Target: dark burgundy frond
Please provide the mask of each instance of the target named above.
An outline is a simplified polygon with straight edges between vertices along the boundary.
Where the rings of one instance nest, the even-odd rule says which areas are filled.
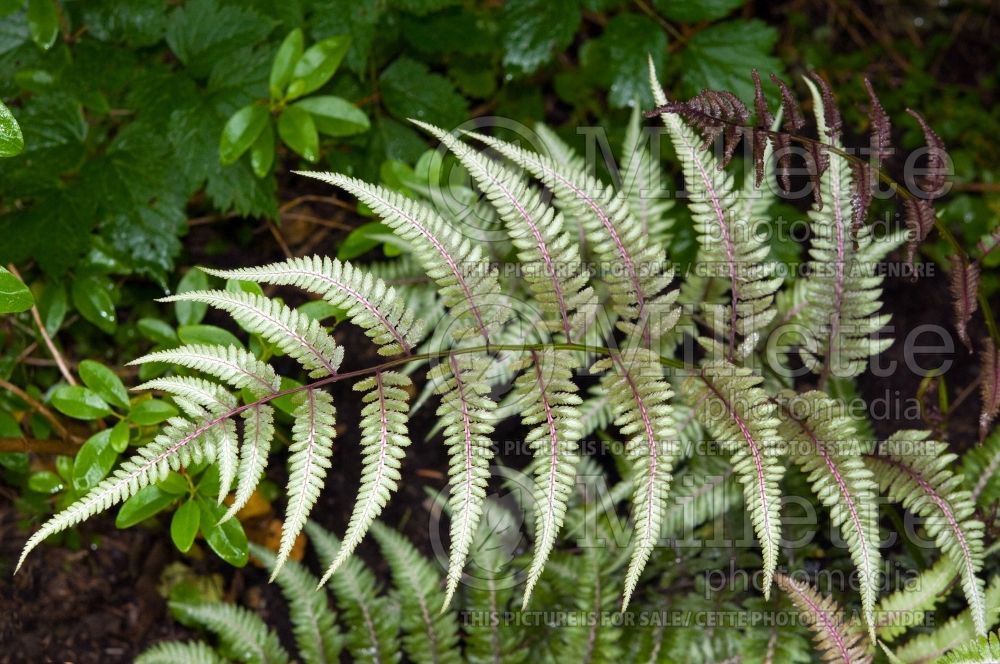
[[[752,75],[755,89],[754,104],[756,116],[756,120],[753,132],[753,156],[755,168],[755,184],[759,188],[763,181],[765,168],[764,157],[771,127],[775,119],[770,111],[762,88],[761,81],[758,71],[754,68]]]
[[[929,125],[921,114],[914,110],[909,108],[905,111],[917,120],[923,132],[928,151],[927,173],[921,186],[926,198],[933,199],[941,195],[946,176],[943,156],[945,152],[945,147],[943,141]]]
[[[984,343],[984,348],[982,352],[981,371],[981,392],[982,406],[979,425],[980,440],[984,439],[989,432],[990,427],[1000,408],[1000,357],[992,339],[988,337]]]
[[[769,78],[778,86],[780,92],[783,115],[782,129],[789,134],[797,132],[805,126],[805,121],[799,105],[794,95],[785,82],[772,73]],[[790,137],[785,133],[774,136],[773,148],[777,157],[777,168],[782,187],[786,193],[791,191],[790,171],[792,154]]]
[[[724,156],[718,165],[720,169],[725,167],[731,160],[736,147],[746,128],[750,115],[748,110],[741,100],[732,93],[724,91],[703,90],[700,94],[685,102],[670,102],[646,113],[648,118],[661,113],[676,113],[700,132],[705,140],[705,147],[708,148],[719,136],[723,135]]]
[[[823,105],[824,114],[827,126],[827,134],[834,141],[839,141],[842,131],[842,121],[839,109],[831,89],[827,82],[821,75],[816,72],[810,72],[810,76],[820,89],[821,97]]]
[[[971,354],[973,349],[967,328],[968,323],[978,307],[977,295],[980,276],[980,271],[978,265],[969,262],[956,255],[952,255],[950,259],[951,263],[950,288],[953,299],[955,318],[955,325],[959,338]]]
[[[935,210],[929,201],[922,199],[906,198],[903,202],[905,212],[904,221],[910,232],[907,248],[907,261],[912,263],[917,249],[927,236],[935,222]]]
[[[870,80],[866,77],[864,81],[869,96],[870,104],[868,117],[870,124],[870,140],[872,153],[881,163],[891,155],[891,121],[873,88]]]
[[[872,180],[872,171],[870,165],[866,162],[852,162],[853,180],[852,203],[852,215],[851,236],[857,249],[856,236],[865,222],[872,199],[872,195],[874,184]]]

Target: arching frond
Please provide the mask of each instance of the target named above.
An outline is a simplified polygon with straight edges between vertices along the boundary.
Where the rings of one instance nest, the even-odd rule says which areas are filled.
[[[572,381],[572,356],[566,352],[547,351],[529,353],[527,369],[517,379],[513,399],[521,415],[522,424],[530,428],[525,440],[533,451],[535,531],[535,549],[524,592],[522,608],[527,606],[534,588],[563,525],[568,497],[573,490],[580,432],[579,398],[576,386]]]
[[[444,441],[449,453],[449,474],[451,486],[450,509],[450,555],[445,605],[447,607],[458,586],[482,510],[482,504],[489,475],[489,462],[493,455],[489,436],[493,430],[493,413],[497,406],[489,397],[490,389],[483,377],[489,363],[481,357],[453,354],[444,359],[428,373],[429,380],[439,381],[437,391],[443,397],[437,413],[443,426]]]
[[[336,621],[336,615],[329,607],[327,594],[316,590],[318,583],[315,577],[297,562],[287,561],[274,576],[289,606],[289,616],[299,655],[306,664],[335,664],[340,661],[340,653],[343,646],[343,635]],[[276,568],[277,559],[270,550],[252,543],[249,551],[272,573]]]
[[[779,433],[789,447],[789,458],[802,468],[821,503],[829,509],[833,524],[840,528],[858,573],[864,616],[873,639],[875,631],[874,610],[878,592],[881,561],[878,530],[877,485],[871,473],[865,466],[862,454],[866,450],[842,404],[817,391],[797,394],[787,391],[778,396]]]
[[[784,469],[780,462],[781,442],[777,432],[778,421],[774,416],[774,405],[760,386],[762,379],[749,370],[721,361],[706,361],[698,373],[685,379],[680,388],[685,402],[693,408],[698,419],[715,440],[731,455],[731,462],[737,477],[743,485],[745,504],[763,551],[765,598],[769,595],[771,581],[777,565],[780,543],[780,482]]]
[[[734,478],[733,468],[725,457],[712,454],[699,454],[692,457],[674,477],[670,495],[663,519],[662,538],[666,541],[692,542],[697,528],[707,521],[721,517],[729,510],[742,502],[742,497]]]
[[[400,661],[401,657],[398,636],[401,618],[399,608],[388,597],[378,596],[378,585],[375,577],[358,557],[351,556],[343,563],[341,572],[331,578],[329,584],[341,612],[346,618],[347,630],[345,644],[354,661],[366,661],[381,664],[390,664]],[[309,538],[318,556],[321,566],[328,566],[336,557],[341,544],[337,538],[314,522],[308,521],[305,526]]]
[[[181,467],[214,458],[214,450],[208,442],[209,431],[219,423],[213,420],[206,424],[198,425],[179,417],[173,417],[152,442],[138,449],[130,459],[122,463],[111,475],[65,509],[49,519],[27,540],[17,565],[19,569],[29,552],[49,536],[67,529],[116,504],[123,502],[143,488],[164,479],[170,470],[177,470]]]
[[[288,556],[322,488],[332,453],[333,440],[336,435],[334,424],[336,412],[331,396],[322,390],[308,389],[293,414],[295,422],[292,431],[292,442],[289,448],[289,479],[287,485],[288,504],[286,510],[280,545],[273,575],[277,573]]]
[[[362,329],[379,347],[379,354],[410,353],[423,335],[423,326],[397,290],[368,271],[359,269],[348,263],[326,257],[293,257],[285,261],[258,267],[233,270],[215,270],[202,268],[204,272],[218,277],[278,285],[289,285],[317,294],[332,305],[344,309],[348,318]]]
[[[336,374],[343,357],[344,352],[316,320],[298,312],[282,303],[255,293],[223,291],[191,291],[161,299],[165,302],[201,302],[228,312],[242,327],[257,334],[300,363],[314,379]]]
[[[664,247],[652,243],[630,211],[625,196],[602,184],[583,169],[573,167],[573,163],[558,163],[550,158],[486,135],[469,134],[494,149],[531,174],[553,191],[567,213],[580,220],[597,255],[606,267],[600,275],[609,288],[616,312],[623,319],[618,326],[628,334],[640,334],[646,341],[660,337],[672,328],[679,313],[673,305],[677,291],[664,292],[674,275],[666,268]]]
[[[907,430],[896,433],[879,445],[877,454],[866,456],[866,462],[879,483],[882,492],[911,512],[924,518],[924,527],[944,554],[951,558],[958,569],[978,634],[986,634],[983,581],[977,577],[983,561],[983,524],[974,518],[974,504],[968,491],[962,488],[962,477],[949,470],[956,459],[955,455],[948,452],[945,444],[928,439],[929,432]]]
[[[962,469],[966,479],[966,485],[971,487],[971,496],[974,502],[985,510],[990,510],[1000,499],[1000,451],[1000,428],[997,428],[980,445],[969,448],[962,456]]]
[[[241,661],[257,664],[284,664],[290,661],[288,654],[281,645],[277,635],[255,614],[240,606],[222,602],[212,602],[200,603],[171,601],[170,608],[185,623],[205,629],[217,635],[224,651],[228,655]]]
[[[488,198],[502,220],[518,252],[524,277],[544,312],[559,322],[552,331],[561,331],[566,340],[573,340],[580,327],[579,317],[574,316],[576,309],[594,298],[593,290],[587,286],[589,275],[583,270],[577,245],[563,229],[562,217],[546,204],[537,190],[532,189],[524,178],[498,161],[489,159],[440,128],[414,120],[413,122],[435,137],[456,156]]]
[[[156,362],[179,365],[216,377],[238,389],[248,388],[256,397],[263,397],[279,390],[280,382],[273,368],[255,357],[244,349],[233,346],[218,346],[194,344],[153,352],[132,361],[128,365],[135,365]]]
[[[458,647],[458,625],[454,614],[442,612],[442,596],[440,592],[440,575],[435,567],[427,560],[399,533],[376,522],[372,524],[372,534],[378,542],[391,571],[401,608],[404,649],[411,660],[420,664],[456,664],[462,660]]]
[[[361,484],[345,537],[336,558],[325,573],[321,584],[325,582],[353,552],[398,486],[401,462],[410,443],[407,427],[408,395],[404,388],[411,385],[410,379],[395,371],[380,372],[355,384],[354,389],[364,393],[361,425],[362,467]]]
[[[200,641],[179,642],[170,641],[156,644],[143,652],[134,660],[134,664],[225,664],[226,660],[215,652],[208,644]]]
[[[891,642],[912,627],[923,624],[925,612],[930,610],[945,598],[958,573],[952,560],[946,556],[942,556],[929,568],[923,571],[903,588],[882,598],[875,609],[877,635],[884,642]]]
[[[221,521],[227,521],[247,504],[263,476],[267,463],[271,444],[275,433],[273,408],[265,404],[256,405],[242,413],[244,423],[243,440],[239,456],[239,465],[237,471],[237,486],[234,500]]]
[[[995,632],[980,638],[957,649],[938,661],[942,664],[988,664],[1000,661],[1000,636]]]
[[[756,333],[768,325],[775,316],[774,295],[783,279],[775,274],[775,265],[767,260],[768,246],[749,218],[733,182],[733,177],[723,169],[695,131],[676,113],[667,112],[660,115],[668,131],[683,169],[690,207],[699,236],[701,269],[711,268],[713,276],[725,278],[729,283],[730,301],[715,329],[726,338],[729,358],[745,355],[756,343]],[[666,105],[667,99],[657,80],[655,69],[650,66],[650,80],[657,105]],[[749,347],[738,351],[737,334],[747,340]]]
[[[452,337],[459,339],[476,334],[489,343],[491,333],[504,322],[509,314],[508,308],[503,306],[496,269],[491,267],[479,244],[464,236],[429,207],[395,192],[345,175],[330,173],[307,172],[303,174],[337,186],[355,196],[369,207],[402,238],[414,244],[416,253],[427,273],[437,284],[442,298],[456,319]]]
[[[803,619],[807,621],[814,632],[814,640],[824,662],[842,662],[846,664],[868,664],[873,659],[867,652],[869,645],[862,630],[853,629],[844,619],[843,611],[833,599],[822,595],[807,584],[779,573],[775,575],[775,582],[789,597],[798,609]]]
[[[888,323],[889,315],[879,315],[882,278],[875,271],[878,262],[890,251],[901,245],[905,238],[899,233],[877,239],[866,224],[852,230],[853,201],[852,170],[849,161],[832,150],[825,150],[824,155],[827,166],[821,177],[822,205],[818,202],[809,213],[811,223],[810,272],[804,282],[808,306],[801,309],[800,318],[807,339],[802,358],[815,373],[830,372],[838,376],[856,376],[864,370],[869,356],[879,353],[891,345],[891,338],[872,339],[872,335]],[[819,135],[837,148],[841,147],[838,135],[829,135],[821,93],[810,80],[804,79],[812,94]]]
[[[612,399],[616,423],[626,440],[625,450],[633,465],[634,494],[632,499],[635,543],[625,582],[622,610],[626,609],[643,569],[659,538],[674,464],[679,452],[678,437],[672,407],[668,402],[674,393],[664,378],[658,355],[639,349],[625,356],[618,354],[596,363],[591,371],[609,371],[601,383]]]
[[[675,205],[664,186],[667,176],[650,150],[650,135],[644,130],[641,112],[637,104],[632,110],[623,143],[622,161],[624,168],[621,174],[622,180],[622,190],[626,195],[630,211],[655,244],[664,247],[669,245],[674,219],[670,212]]]

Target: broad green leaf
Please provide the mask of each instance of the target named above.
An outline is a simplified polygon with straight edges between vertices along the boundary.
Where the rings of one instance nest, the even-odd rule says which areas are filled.
[[[28,488],[38,493],[49,494],[55,493],[63,488],[63,481],[55,472],[45,470],[34,473],[28,479]]]
[[[254,143],[268,125],[269,115],[267,107],[259,104],[251,104],[240,109],[231,116],[223,129],[219,148],[220,162],[224,165],[234,164]]]
[[[317,38],[346,34],[351,35],[352,41],[345,59],[346,64],[353,73],[360,75],[367,73],[366,67],[369,55],[377,30],[377,25],[381,17],[391,10],[390,4],[382,0],[329,0],[323,5],[325,10],[313,13],[310,19],[310,33]]]
[[[108,403],[114,406],[118,406],[124,410],[129,410],[129,398],[127,389],[118,376],[109,368],[98,362],[91,360],[84,360],[79,364],[78,372],[85,385],[90,388]]]
[[[429,122],[448,129],[454,128],[466,120],[468,112],[466,100],[456,91],[453,84],[441,75],[431,72],[425,64],[403,57],[398,59],[380,75],[380,87],[386,108],[396,117],[402,120],[412,118]]]
[[[63,284],[51,279],[45,284],[38,302],[39,313],[46,331],[51,336],[55,336],[63,323],[68,308],[66,291]]]
[[[337,259],[342,260],[351,260],[368,252],[381,244],[391,241],[396,237],[388,226],[380,222],[369,222],[358,227],[351,231],[338,248]]]
[[[177,496],[184,495],[190,492],[190,485],[185,477],[174,471],[170,471],[165,479],[156,485],[164,492]]]
[[[288,90],[288,98],[296,98],[309,93],[323,86],[334,74],[345,56],[350,45],[351,39],[349,35],[338,35],[321,40],[305,51],[294,67],[293,78]]]
[[[199,324],[197,325],[186,325],[178,328],[177,333],[180,341],[186,344],[210,344],[215,345],[243,347],[243,345],[238,338],[228,331],[222,328],[210,325]]]
[[[364,132],[370,128],[370,123],[367,116],[359,108],[342,98],[334,96],[314,96],[298,102],[294,106],[304,109],[311,114],[318,131],[329,136],[346,136]]]
[[[319,157],[319,141],[316,126],[311,115],[306,111],[296,106],[290,106],[285,109],[278,120],[278,133],[284,143],[290,148],[308,161],[315,162]]]
[[[108,475],[118,457],[119,451],[112,446],[113,429],[105,429],[92,436],[82,445],[75,458],[72,471],[72,482],[74,489],[78,492],[84,492],[92,488]]]
[[[251,148],[251,164],[254,174],[257,178],[262,178],[266,177],[274,161],[275,153],[275,140],[273,123],[269,122],[254,142]]]
[[[110,282],[108,277],[88,276],[75,278],[72,283],[71,292],[73,304],[80,315],[86,320],[108,334],[114,333],[117,328],[115,307],[108,288]]]
[[[261,296],[265,295],[263,290],[259,283],[251,281],[247,281],[234,279],[227,279],[225,285],[225,290],[229,292],[238,293],[248,293]]]
[[[129,423],[124,420],[120,420],[111,430],[109,444],[112,449],[119,454],[123,452],[127,449],[130,438],[130,430]]]
[[[137,323],[137,327],[140,333],[146,338],[155,343],[169,346],[177,343],[178,338],[174,329],[167,323],[159,319],[146,317],[140,319]]]
[[[34,303],[34,298],[26,285],[6,269],[0,267],[0,314],[17,313],[30,309]]]
[[[199,323],[204,317],[208,308],[206,304],[197,302],[180,301],[173,304],[179,325],[191,325]],[[198,269],[190,269],[182,278],[178,284],[176,292],[181,293],[197,290],[203,290],[208,288],[208,282],[206,274]]]
[[[186,66],[186,73],[195,78],[205,78],[222,58],[247,46],[255,44],[266,37],[275,28],[275,21],[254,10],[249,3],[223,3],[216,0],[188,0],[171,11],[167,24],[166,40],[171,49]],[[264,77],[265,86],[267,73],[265,68]]]
[[[286,37],[279,48],[271,67],[269,82],[270,95],[272,99],[280,99],[286,85],[291,81],[294,69],[302,56],[304,47],[304,34],[300,28],[295,28]]]
[[[297,307],[296,311],[316,320],[317,322],[321,322],[329,318],[334,318],[339,321],[340,320],[346,318],[346,312],[343,308],[337,307],[323,300],[312,300]]]
[[[704,89],[733,91],[745,104],[752,105],[754,90],[749,73],[754,68],[758,69],[763,75],[773,73],[780,76],[782,72],[781,62],[770,55],[778,38],[778,30],[762,21],[755,19],[728,22],[712,26],[694,35],[687,43],[680,56],[680,66],[685,92],[692,96]]]
[[[640,14],[624,13],[613,18],[607,25],[599,38],[586,42],[581,49],[581,60],[600,85],[609,88],[608,99],[611,106],[619,108],[638,102],[642,108],[653,107],[653,99],[649,87],[647,58],[652,58],[657,69],[662,70],[667,52],[667,38],[660,27]]]
[[[201,518],[201,510],[197,502],[193,500],[187,500],[177,509],[172,517],[170,531],[171,537],[178,550],[185,553],[190,550],[199,529]]]
[[[116,527],[121,529],[133,526],[153,516],[166,508],[177,499],[176,495],[164,491],[156,485],[149,485],[142,489],[122,504],[115,521]]]
[[[128,419],[133,422],[142,426],[149,426],[158,424],[176,415],[178,411],[174,406],[164,401],[155,399],[149,399],[136,404],[131,410],[128,415]]]
[[[54,44],[59,32],[59,10],[55,0],[28,0],[27,14],[29,29],[33,41],[44,50],[48,50]]]
[[[10,157],[15,156],[22,152],[24,148],[24,141],[22,133],[17,121],[6,105],[0,102],[0,157]]]
[[[724,17],[735,9],[745,4],[746,0],[654,0],[655,7],[667,18],[671,20],[686,23],[695,23],[699,21],[710,21]]]
[[[249,555],[247,538],[242,526],[238,519],[230,519],[221,524],[218,523],[225,514],[226,509],[225,505],[216,505],[213,500],[207,500],[199,494],[198,501],[201,511],[201,528],[207,542],[214,552],[221,558],[233,566],[242,567],[247,563]]]
[[[88,420],[100,419],[111,414],[111,409],[105,401],[96,393],[88,387],[63,385],[56,389],[51,398],[51,402],[55,408],[64,414],[75,419]]]
[[[508,0],[504,3],[503,16],[503,42],[504,50],[503,63],[512,73],[526,74],[534,72],[540,66],[550,61],[555,50],[564,50],[570,43],[580,23],[581,14],[575,0]]]

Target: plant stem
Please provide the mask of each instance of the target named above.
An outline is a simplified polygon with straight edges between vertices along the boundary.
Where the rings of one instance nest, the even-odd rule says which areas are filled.
[[[65,360],[48,334],[42,321],[37,305],[32,304],[31,312],[36,325],[43,340],[50,353],[55,361],[60,372],[69,385],[78,385]],[[15,266],[12,263],[8,265],[8,269],[15,277],[23,282],[22,278]]]

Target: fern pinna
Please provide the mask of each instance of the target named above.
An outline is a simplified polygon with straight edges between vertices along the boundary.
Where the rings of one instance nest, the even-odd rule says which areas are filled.
[[[535,552],[529,564],[523,603],[529,604],[567,518],[567,501],[575,482],[579,441],[599,426],[611,426],[624,443],[620,471],[627,477],[634,531],[623,578],[625,610],[661,540],[692,524],[669,503],[675,467],[696,478],[707,458],[737,482],[760,550],[765,598],[775,580],[798,605],[823,613],[829,608],[806,587],[781,575],[783,481],[799,471],[842,533],[860,581],[863,636],[833,636],[833,650],[851,658],[880,628],[877,607],[880,565],[877,501],[879,492],[927,519],[926,528],[960,577],[977,633],[988,625],[980,571],[983,557],[982,525],[972,517],[975,498],[947,468],[952,458],[920,433],[900,433],[876,447],[869,446],[836,397],[820,390],[801,394],[764,367],[762,338],[782,322],[802,323],[800,355],[821,386],[855,376],[890,342],[871,338],[885,323],[876,264],[905,237],[901,232],[878,237],[865,223],[874,166],[860,162],[841,148],[841,120],[832,93],[820,76],[806,81],[813,98],[820,140],[805,140],[814,186],[809,275],[782,293],[783,277],[752,222],[765,214],[774,194],[763,185],[775,159],[778,178],[787,189],[788,147],[805,122],[791,90],[780,81],[783,120],[773,118],[756,72],[754,115],[729,92],[707,91],[687,102],[670,101],[650,70],[653,96],[680,164],[698,243],[698,261],[711,269],[676,284],[668,243],[676,222],[674,206],[642,195],[661,176],[634,113],[625,141],[629,163],[621,190],[605,184],[551,130],[538,130],[545,154],[481,133],[455,134],[418,121],[451,155],[494,212],[493,226],[511,241],[487,247],[429,201],[338,173],[304,173],[353,195],[386,224],[409,249],[408,261],[430,279],[447,316],[434,322],[431,340],[407,292],[357,265],[325,258],[294,258],[257,268],[205,271],[218,278],[300,289],[320,297],[361,330],[386,360],[374,366],[342,368],[346,353],[320,321],[276,299],[243,291],[205,290],[173,295],[165,300],[202,303],[227,313],[272,355],[288,356],[311,382],[288,382],[268,363],[241,346],[187,345],[156,351],[134,362],[170,364],[175,373],[138,386],[170,394],[183,412],[101,484],[41,527],[29,540],[21,559],[46,538],[122,501],[183,465],[206,460],[220,467],[220,504],[233,491],[228,519],[248,501],[264,472],[276,430],[275,405],[283,402],[292,417],[285,524],[272,573],[280,581],[295,538],[305,526],[331,466],[338,408],[326,387],[347,380],[360,395],[360,437],[340,437],[362,447],[362,481],[342,544],[330,548],[324,580],[361,600],[368,580],[342,571],[398,486],[407,449],[412,367],[429,363],[425,398],[437,394],[439,426],[449,457],[450,556],[442,602],[417,578],[413,609],[428,621],[457,594],[484,508],[495,429],[501,418],[518,413],[532,454]],[[926,236],[929,201],[906,205],[910,247]],[[870,87],[874,139],[882,156],[887,148],[889,121]],[[395,574],[413,573],[408,555],[385,532],[379,535]],[[755,147],[742,182],[726,169],[743,139]],[[685,438],[693,419],[700,442],[718,443],[718,455],[707,456]],[[673,355],[684,337],[695,337],[703,351],[681,359]],[[501,404],[495,397],[495,383],[511,378],[514,390]],[[600,375],[585,393],[573,374]],[[514,263],[525,279],[510,279],[498,263]],[[683,488],[694,506],[708,504]]]

